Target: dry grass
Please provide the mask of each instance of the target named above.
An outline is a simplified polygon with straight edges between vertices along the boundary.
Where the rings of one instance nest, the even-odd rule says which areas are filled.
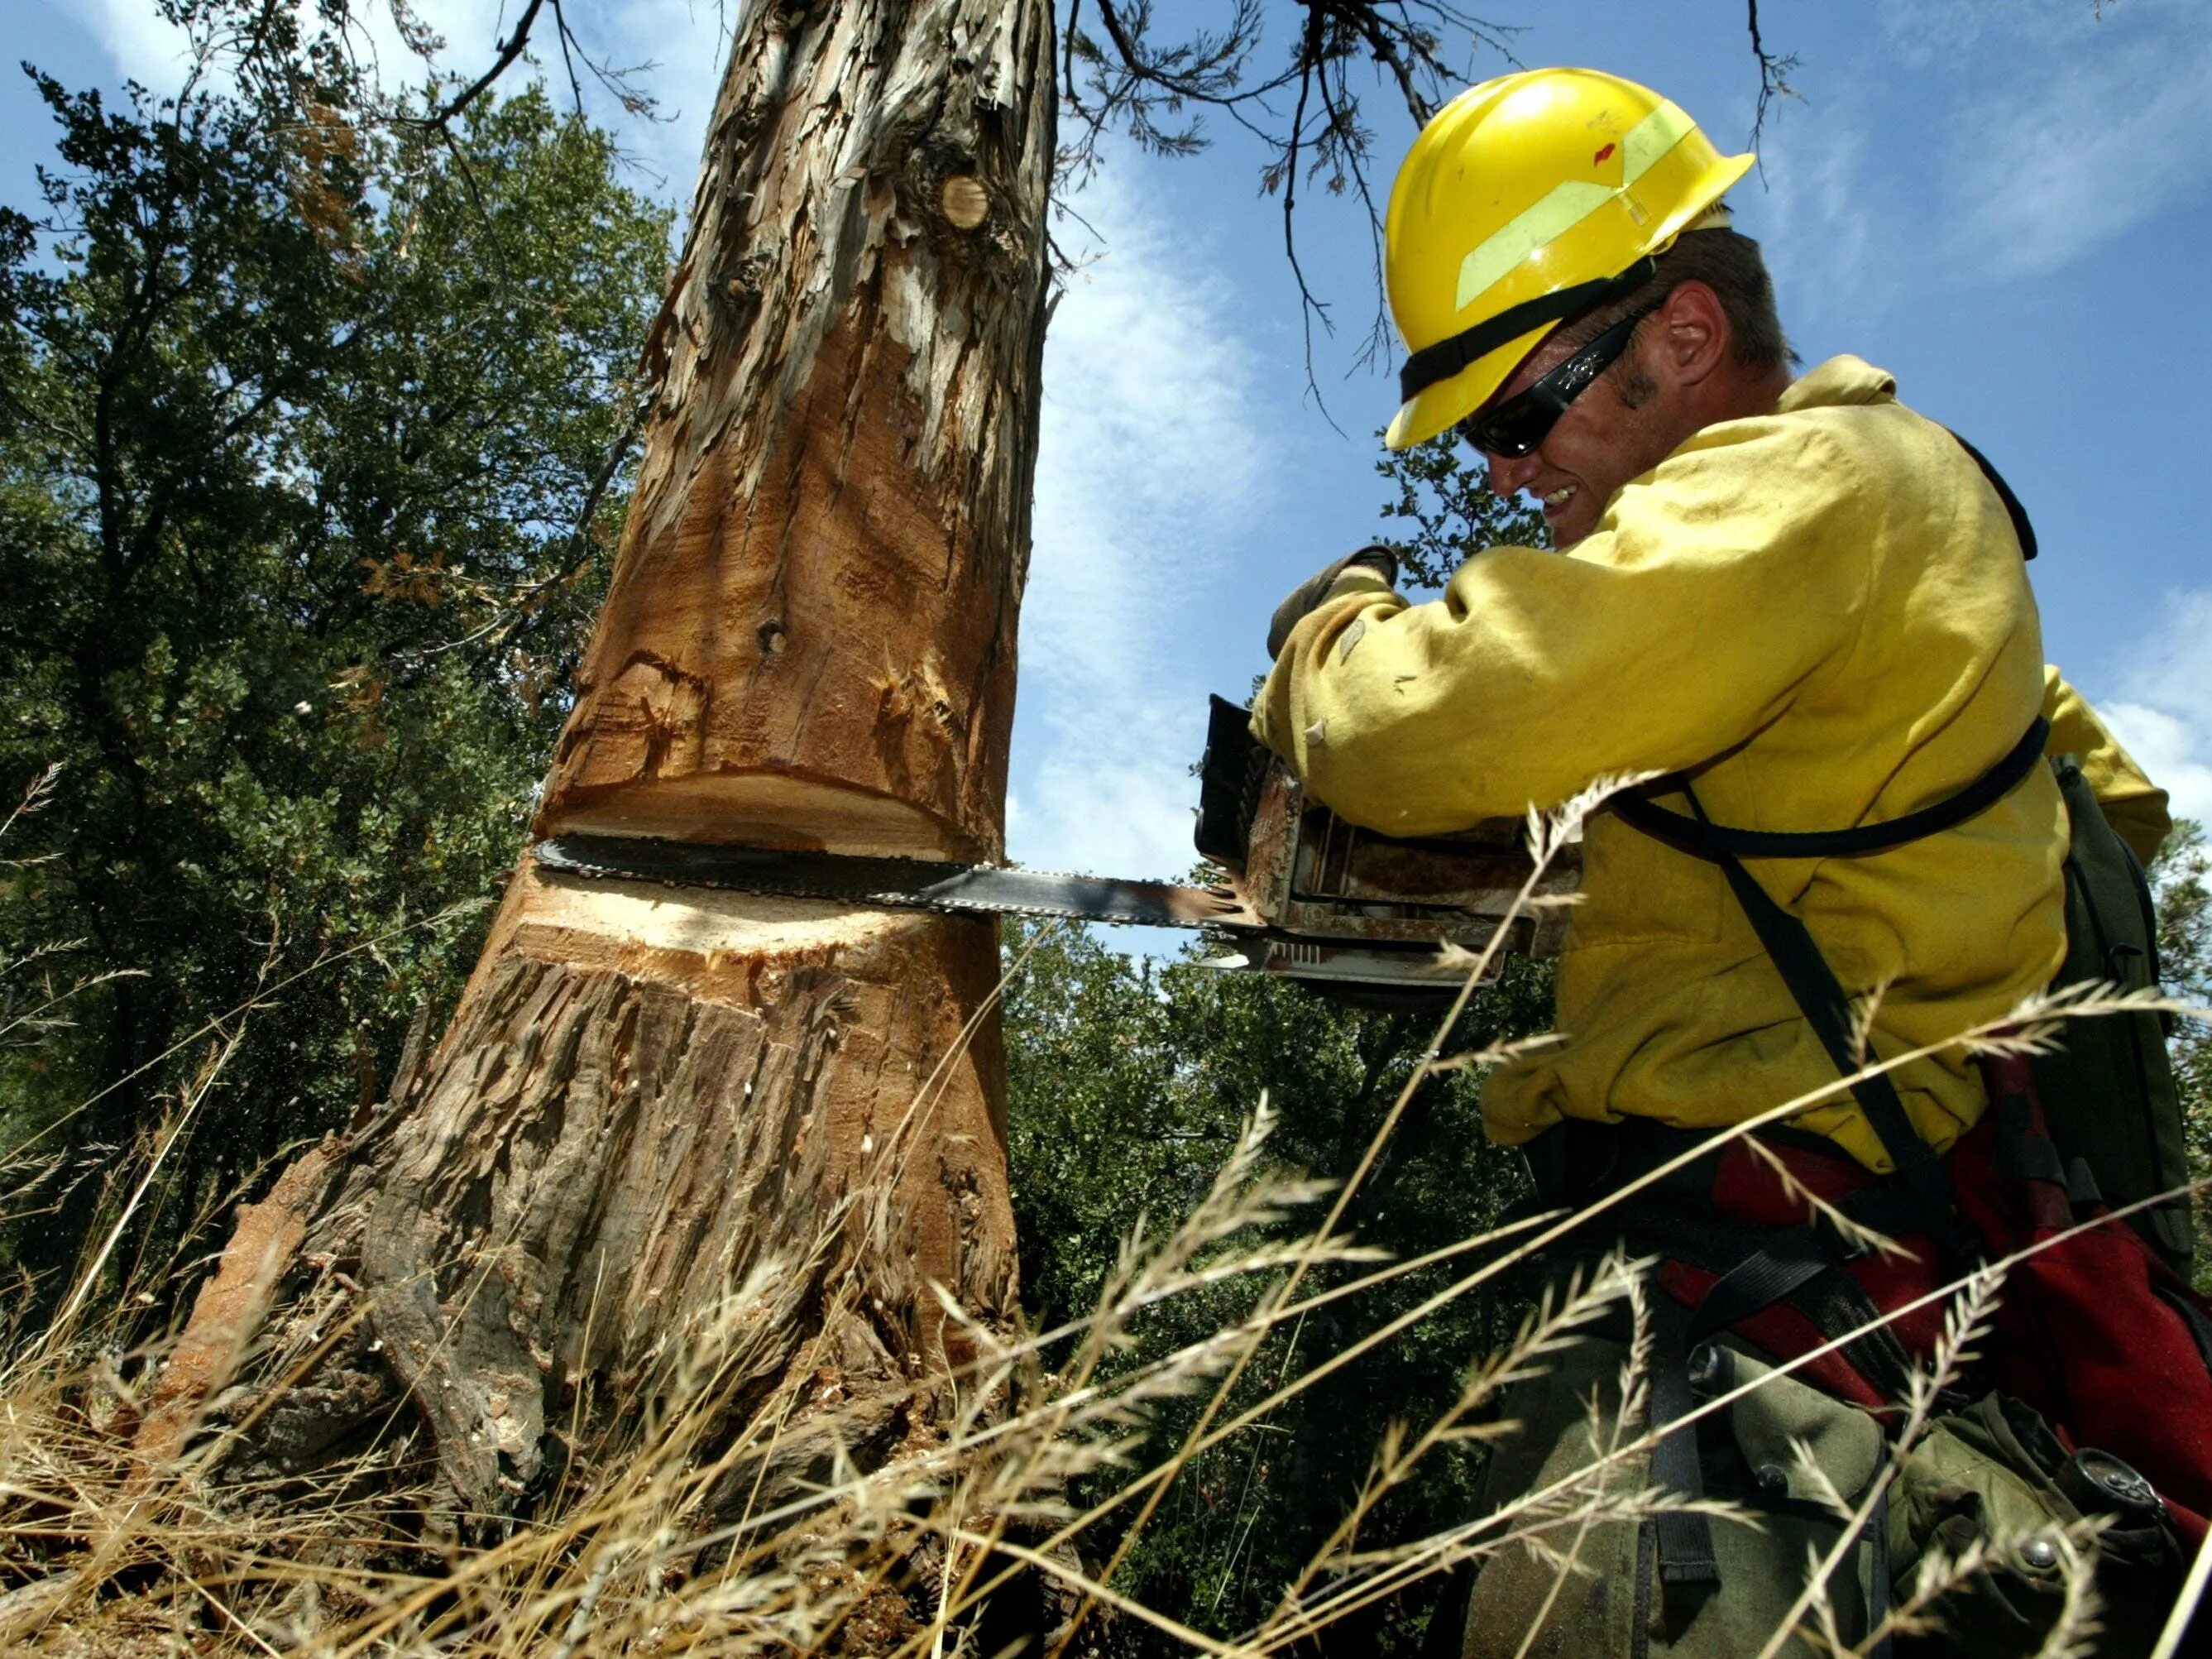
[[[112,1268],[127,1203],[67,1299],[65,1316],[0,1364],[0,1650],[47,1654],[582,1656],[995,1653],[1022,1639],[1051,1655],[1086,1651],[1104,1618],[1151,1628],[1162,1646],[1240,1656],[1283,1652],[1425,1577],[1511,1548],[1547,1562],[1554,1586],[1528,1630],[1585,1563],[1592,1531],[1683,1504],[1634,1474],[1657,1437],[1646,1413],[1650,1328],[1638,1266],[1613,1256],[1547,1296],[1500,1352],[1471,1357],[1460,1392],[1433,1421],[1393,1425],[1346,1515],[1255,1627],[1225,1637],[1195,1630],[1115,1588],[1115,1570],[1193,1457],[1254,1429],[1285,1401],[1502,1274],[1589,1217],[1545,1216],[1410,1261],[1383,1261],[1342,1230],[1348,1207],[1424,1077],[1503,1056],[1442,1052],[1486,962],[1472,960],[1466,989],[1349,1179],[1334,1190],[1271,1168],[1264,1098],[1201,1203],[1168,1231],[1130,1240],[1093,1313],[1064,1329],[1007,1335],[946,1304],[978,1356],[957,1372],[911,1385],[913,1430],[888,1462],[861,1468],[846,1449],[883,1401],[844,1400],[832,1386],[783,1392],[750,1412],[736,1403],[777,1335],[761,1316],[800,1263],[770,1263],[669,1343],[643,1419],[596,1431],[586,1393],[574,1396],[566,1471],[495,1543],[464,1548],[424,1524],[428,1456],[404,1406],[374,1444],[310,1483],[240,1477],[224,1459],[246,1424],[215,1427],[176,1459],[141,1465],[130,1449],[160,1375],[161,1351],[118,1352],[113,1334],[138,1286]],[[1614,1414],[1591,1410],[1591,1462],[1562,1480],[1433,1536],[1369,1548],[1361,1536],[1379,1505],[1443,1449],[1495,1438],[1500,1393],[1624,1305],[1635,1334]],[[1879,1632],[1847,1647],[1826,1586],[1983,1330],[2009,1264],[1996,1263],[1942,1291],[1953,1306],[1936,1367],[1917,1380],[1887,1465],[1863,1492],[1827,1494],[1844,1540],[1808,1569],[1804,1591],[1762,1654],[1866,1650],[1884,1634],[1923,1628],[1939,1601],[2027,1539],[1987,1539],[1960,1559],[1928,1559]],[[1448,1258],[1474,1262],[1449,1285],[1258,1392],[1237,1389],[1273,1334]],[[1130,1365],[1133,1324],[1146,1310],[1239,1278],[1256,1287],[1249,1314],[1163,1358]],[[1971,1048],[2048,1042],[2057,1021],[2142,1006],[2101,991],[2035,1000],[2007,1022],[1955,1039]],[[2044,1652],[2080,1652],[2097,1618],[2089,1579],[2093,1527],[2050,1536],[2069,1568],[2067,1607]],[[291,1309],[271,1319],[289,1329],[296,1376],[348,1333]],[[222,1031],[149,1158],[164,1156],[237,1037]],[[1604,798],[1597,790],[1533,827],[1540,852],[1554,850]],[[1158,1448],[1146,1436],[1163,1401],[1202,1400],[1181,1443]],[[798,1460],[819,1472],[798,1494],[765,1500],[767,1469]],[[1738,1126],[1741,1135],[1840,1096],[1842,1079]],[[1112,1495],[1078,1511],[1067,1497],[1104,1477]],[[851,1215],[825,1216],[816,1248],[827,1251]],[[927,1121],[935,1079],[919,1091],[909,1125]],[[916,1137],[903,1128],[884,1155],[902,1158]],[[1724,1410],[1756,1381],[1692,1413]],[[1049,1375],[1042,1357],[1073,1348]]]

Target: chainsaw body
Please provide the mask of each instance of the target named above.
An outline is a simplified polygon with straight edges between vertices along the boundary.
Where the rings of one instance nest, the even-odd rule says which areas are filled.
[[[1217,696],[1212,699],[1196,843],[1201,855],[1224,868],[1240,906],[1258,925],[1208,930],[1231,949],[1209,965],[1378,986],[1428,987],[1463,981],[1470,964],[1459,952],[1482,953],[1502,927],[1507,931],[1486,971],[1494,977],[1509,955],[1556,956],[1582,870],[1579,842],[1562,847],[1535,884],[1523,823],[1496,819],[1443,837],[1395,838],[1353,825],[1309,797],[1287,765],[1250,736],[1248,711]]]

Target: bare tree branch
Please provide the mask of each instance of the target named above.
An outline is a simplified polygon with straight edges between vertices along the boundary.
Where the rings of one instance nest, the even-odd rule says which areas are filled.
[[[1334,332],[1325,306],[1313,295],[1297,255],[1295,234],[1297,167],[1309,98],[1317,69],[1323,13],[1316,7],[1309,12],[1304,65],[1287,145],[1278,174],[1283,184],[1284,249],[1299,292],[1307,383],[1324,418],[1335,425],[1319,394],[1314,370],[1313,325],[1318,319],[1326,332]]]
[[[520,58],[528,43],[535,22],[546,0],[529,0],[507,40],[498,44],[495,61],[488,70],[441,107],[423,118],[423,125],[442,129],[489,89]]]
[[[1330,194],[1354,194],[1366,213],[1378,276],[1383,216],[1368,173],[1374,142],[1352,76],[1367,64],[1419,127],[1468,78],[1476,55],[1492,50],[1511,62],[1508,30],[1468,13],[1449,0],[1297,0],[1297,33],[1280,69],[1255,70],[1270,10],[1262,0],[1231,0],[1223,25],[1163,40],[1155,27],[1152,0],[1096,0],[1100,39],[1085,33],[1083,0],[1070,0],[1062,42],[1062,104],[1073,134],[1064,154],[1063,185],[1079,184],[1097,164],[1099,143],[1111,131],[1158,154],[1186,155],[1206,146],[1203,113],[1216,111],[1254,136],[1262,145],[1261,189],[1283,193],[1284,246],[1299,293],[1309,392],[1327,418],[1315,364],[1315,325],[1334,334],[1328,304],[1317,295],[1299,255],[1295,223],[1304,184],[1319,181]],[[1367,366],[1387,349],[1390,336],[1378,280],[1374,317],[1354,368]],[[1275,99],[1293,88],[1287,113]]]
[[[1758,0],[1747,0],[1748,29],[1752,50],[1760,74],[1760,86],[1747,148],[1757,149],[1771,101],[1778,97],[1796,98],[1800,96],[1786,78],[1800,66],[1800,58],[1796,53],[1771,53],[1765,48],[1762,37]]]

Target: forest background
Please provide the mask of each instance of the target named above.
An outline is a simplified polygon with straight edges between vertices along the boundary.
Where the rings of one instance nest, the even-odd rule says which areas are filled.
[[[122,94],[31,74],[52,137],[36,203],[0,222],[0,787],[20,802],[0,842],[0,1137],[10,1192],[0,1224],[12,1341],[40,1327],[158,1151],[159,1171],[99,1277],[102,1295],[136,1297],[114,1340],[149,1340],[173,1324],[239,1199],[255,1195],[283,1155],[379,1101],[411,1031],[438,1030],[482,941],[486,903],[518,849],[622,517],[637,420],[636,352],[665,281],[672,216],[622,155],[620,137],[541,87],[479,100],[447,138],[402,120],[355,120],[356,85],[335,67],[313,118],[217,78]],[[1087,1310],[1127,1237],[1193,1205],[1263,1096],[1280,1115],[1269,1158],[1324,1177],[1346,1174],[1433,1034],[1419,1017],[1350,1012],[1285,986],[1190,970],[1170,953],[1130,954],[1085,931],[1014,929],[1006,1009],[1016,1199],[1028,1312],[1046,1327]],[[1485,1297],[1458,1304],[1193,1467],[1117,1583],[1201,1629],[1249,1625],[1352,1491],[1388,1422],[1440,1407],[1471,1352],[1494,1346],[1519,1310]],[[1412,1256],[1478,1231],[1519,1195],[1514,1163],[1483,1143],[1472,1072],[1425,1083],[1349,1218],[1365,1241]],[[1541,532],[1443,447],[1375,466],[1364,509],[1431,585],[1468,549]],[[2191,826],[2162,861],[2169,982],[2203,1002],[2212,946],[2203,843]],[[1543,1029],[1548,973],[1522,964],[1469,1008],[1464,1045]],[[1450,1456],[1377,1517],[1377,1530],[1429,1531],[1465,1507],[1473,1467]],[[1237,1316],[1250,1292],[1227,1288],[1161,1310],[1125,1358],[1133,1366]],[[1324,1315],[1273,1340],[1250,1384],[1344,1340]],[[2177,1038],[2205,1170],[2212,1052],[2187,1028]],[[1409,1642],[1425,1613],[1419,1597],[1374,1614],[1377,1640]],[[1386,1294],[1409,1307],[1434,1285],[1413,1273]]]

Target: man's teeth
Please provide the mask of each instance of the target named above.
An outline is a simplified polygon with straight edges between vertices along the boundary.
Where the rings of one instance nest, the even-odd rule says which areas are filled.
[[[1541,497],[1542,505],[1548,509],[1554,509],[1563,507],[1578,493],[1579,484],[1570,484]]]

